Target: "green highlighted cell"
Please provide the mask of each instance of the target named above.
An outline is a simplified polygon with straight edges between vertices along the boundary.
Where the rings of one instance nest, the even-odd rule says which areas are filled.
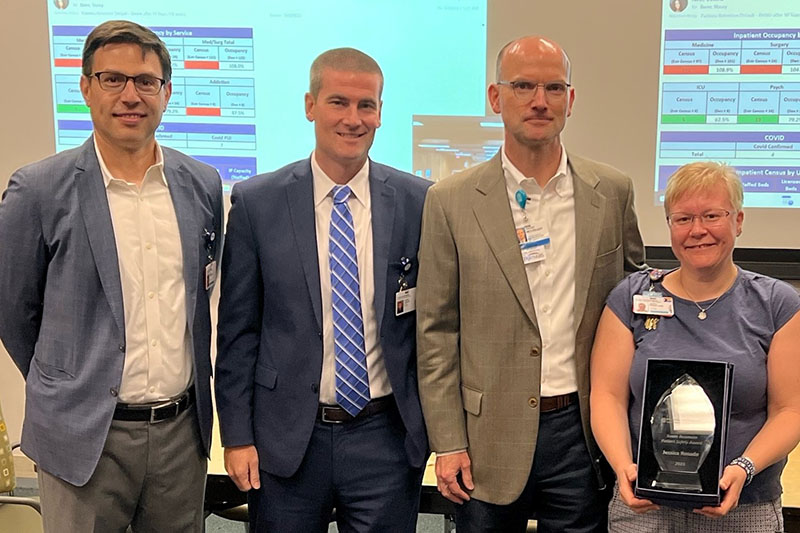
[[[83,113],[87,114],[91,112],[88,106],[79,104],[57,104],[57,112],[62,113]]]
[[[738,115],[738,124],[779,124],[779,115]]]
[[[662,114],[661,121],[662,124],[706,124],[706,114],[692,114],[688,115],[684,114],[679,115],[671,114]]]

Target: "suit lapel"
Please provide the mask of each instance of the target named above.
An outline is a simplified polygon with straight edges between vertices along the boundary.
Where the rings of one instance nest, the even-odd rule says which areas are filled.
[[[599,181],[595,173],[582,159],[568,155],[569,164],[572,170],[574,190],[575,225],[576,231],[575,298],[575,329],[579,327],[586,306],[589,288],[602,229],[601,224],[606,203],[606,198],[595,189]]]
[[[369,176],[370,188],[373,243],[374,301],[378,329],[380,333],[384,314],[387,294],[387,276],[389,260],[390,246],[395,225],[395,189],[387,183],[387,176],[370,162],[370,172]]]
[[[297,249],[309,292],[316,321],[320,331],[322,327],[321,304],[321,295],[314,206],[313,179],[309,160],[302,167],[295,170],[286,189],[288,208]]]
[[[78,200],[83,218],[91,251],[102,287],[118,329],[124,334],[124,313],[118,257],[112,223],[105,186],[94,146],[93,137],[90,137],[82,147],[83,151],[76,164],[75,180],[78,194]]]
[[[196,214],[194,207],[198,201],[195,196],[188,171],[181,165],[174,165],[168,158],[168,154],[164,153],[164,170],[176,216],[180,235],[186,296],[187,317],[189,325],[193,324],[197,295],[197,282],[199,274],[199,261],[203,261],[204,256],[198,258],[203,229],[198,227]],[[212,232],[214,228],[205,228]]]
[[[521,306],[533,325],[537,327],[536,316],[525,269],[521,256],[515,230],[502,168],[501,157],[498,153],[480,176],[476,185],[477,195],[473,210],[484,237]]]

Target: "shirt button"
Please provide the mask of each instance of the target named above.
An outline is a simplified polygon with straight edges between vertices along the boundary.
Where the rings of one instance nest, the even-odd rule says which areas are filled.
[[[546,277],[548,277],[552,275],[552,271],[550,270],[546,270],[545,273]]]
[[[152,248],[152,244],[148,242],[148,243],[145,244],[145,248],[148,250],[151,250]]]
[[[155,388],[156,387],[152,386],[149,389],[150,394],[155,392]]]
[[[158,341],[154,339],[154,340],[151,341],[151,346],[155,347],[156,345],[157,347]]]
[[[110,394],[114,397],[116,397],[118,396],[118,392],[116,388],[111,388],[110,390]]]
[[[538,404],[538,401],[536,397],[530,397],[528,401],[529,406],[532,408],[536,408]]]
[[[549,313],[550,309],[550,306],[548,305],[544,305],[542,309],[545,313]]]
[[[155,295],[156,294],[152,291],[151,290],[148,294],[148,298],[151,299],[153,299]]]

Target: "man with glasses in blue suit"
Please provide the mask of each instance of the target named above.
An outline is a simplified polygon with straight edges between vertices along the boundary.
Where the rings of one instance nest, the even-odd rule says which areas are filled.
[[[83,145],[21,168],[12,176],[0,208],[0,338],[26,380],[26,405],[21,449],[38,464],[44,526],[47,532],[132,531],[203,532],[203,495],[212,421],[209,300],[221,251],[222,187],[217,170],[157,143],[154,135],[171,96],[171,63],[165,44],[152,31],[129,21],[109,21],[95,28],[87,37],[83,52],[80,88],[91,115],[94,133]]]

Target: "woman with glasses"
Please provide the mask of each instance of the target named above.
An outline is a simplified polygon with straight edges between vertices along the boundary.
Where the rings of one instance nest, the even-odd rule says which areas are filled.
[[[788,453],[800,442],[800,295],[787,283],[736,267],[732,258],[736,237],[741,234],[744,216],[742,183],[732,167],[709,162],[697,162],[680,167],[668,181],[664,202],[672,249],[681,266],[668,272],[653,270],[631,274],[610,293],[597,330],[591,363],[591,422],[597,442],[619,478],[609,510],[609,531],[623,532],[715,531],[752,533],[783,531],[780,478]],[[635,497],[633,488],[637,475],[635,448],[638,441],[646,360],[651,358],[696,359],[731,362],[735,365],[731,413],[725,457],[726,466],[719,483],[724,495],[719,506],[692,510],[664,507]],[[672,298],[670,313],[655,320],[633,304],[647,297],[650,290]]]

